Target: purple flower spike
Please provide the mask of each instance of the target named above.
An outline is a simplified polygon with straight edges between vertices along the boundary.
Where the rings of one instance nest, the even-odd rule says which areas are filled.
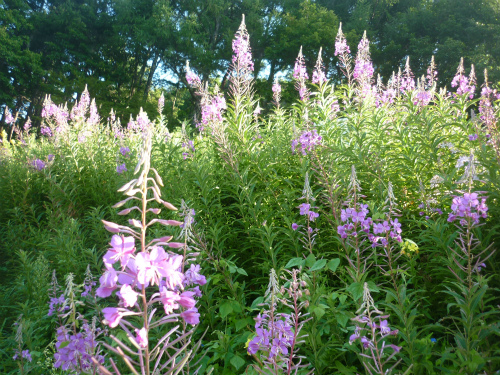
[[[123,164],[118,165],[116,169],[116,172],[119,174],[121,174],[127,171],[127,169],[125,163],[121,163]]]
[[[292,226],[291,226],[294,231],[296,231],[299,227],[299,225],[295,223],[292,223]]]
[[[43,170],[46,166],[45,162],[39,159],[35,159],[32,163],[32,165],[35,169],[39,171]]]

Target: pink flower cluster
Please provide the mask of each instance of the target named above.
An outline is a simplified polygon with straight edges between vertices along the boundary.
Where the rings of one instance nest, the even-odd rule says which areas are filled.
[[[292,140],[292,152],[295,153],[297,146],[300,145],[300,149],[303,155],[307,155],[306,151],[310,151],[314,150],[317,146],[321,145],[322,137],[318,135],[317,131],[315,129],[311,131],[304,131],[298,139]]]
[[[133,131],[138,132],[145,133],[146,131],[151,125],[152,124],[148,117],[147,113],[145,111],[144,112],[142,107],[141,107],[138,115],[137,116],[135,122],[132,117],[132,115],[129,122],[127,125],[129,131]]]
[[[429,104],[432,98],[432,94],[430,91],[420,90],[416,93],[414,103],[416,105],[425,106]]]
[[[312,83],[320,85],[326,82],[326,76],[324,72],[324,67],[321,55],[322,49],[320,48],[317,61],[314,69],[312,79]]]
[[[238,65],[239,69],[244,69],[250,71],[254,71],[254,62],[253,64],[249,41],[249,37],[248,33],[244,32],[245,33],[237,34],[235,38],[232,42],[232,47],[234,54],[232,58],[232,63]]]
[[[481,99],[479,105],[480,120],[488,127],[488,131],[496,122],[495,111],[491,102],[496,99],[500,101],[500,92],[499,94],[495,88],[495,90],[491,88],[486,84],[481,91]]]
[[[32,362],[32,357],[30,352],[28,351],[30,350],[24,350],[19,353],[19,350],[16,350],[14,357],[13,355],[13,360],[17,360],[21,358],[20,357],[27,360],[28,362]]]
[[[179,315],[188,323],[194,325],[199,323],[199,315],[195,306],[196,302],[195,297],[201,297],[201,292],[197,286],[188,291],[186,288],[195,284],[203,286],[206,282],[205,276],[199,274],[200,266],[192,264],[186,272],[182,273],[183,256],[172,253],[167,253],[162,246],[152,246],[151,251],[136,253],[134,237],[128,237],[113,235],[108,251],[103,258],[107,270],[100,278],[100,287],[96,290],[96,295],[103,298],[108,297],[116,290],[116,294],[120,299],[119,307],[110,307],[103,309],[106,324],[113,328],[118,325],[123,316],[136,314],[126,308],[133,308],[137,304],[138,296],[149,286],[158,285],[159,292],[153,295],[151,302],[161,302],[167,315],[181,307],[187,309]],[[179,248],[185,245],[181,243],[167,242],[171,237],[159,239],[170,248]],[[183,223],[172,220],[167,220],[169,225],[179,225]],[[112,266],[119,262],[118,270]],[[137,339],[141,339],[139,334]]]
[[[194,87],[198,87],[201,86],[201,80],[198,75],[191,70],[192,69],[187,69],[186,74],[186,80],[189,85]]]
[[[222,122],[223,118],[222,117],[222,111],[227,108],[226,101],[222,95],[217,95],[212,98],[210,102],[202,106],[202,122],[205,126],[211,122]]]
[[[337,37],[336,41],[335,42],[335,50],[334,55],[336,56],[344,54],[348,54],[351,52],[349,47],[347,43],[347,41],[343,35],[341,37]]]
[[[452,212],[449,213],[448,222],[452,222],[459,218],[460,218],[460,225],[464,226],[467,225],[468,221],[467,219],[471,219],[474,224],[479,224],[479,219],[487,217],[488,208],[486,204],[486,197],[481,197],[476,193],[464,193],[464,196],[455,196],[452,201],[451,208]]]
[[[9,125],[13,124],[15,119],[14,118],[11,113],[8,107],[5,108],[4,117],[4,122],[8,125]]]
[[[306,68],[304,59],[302,55],[302,50],[301,50],[298,57],[297,58],[294,67],[293,78],[299,80],[305,80],[309,79],[309,77]]]
[[[44,101],[42,110],[41,114],[42,118],[49,120],[52,119],[55,123],[57,127],[63,127],[67,125],[69,115],[66,107],[61,106],[63,105],[58,106],[53,103],[50,96],[46,96]]]
[[[80,97],[80,101],[77,100],[71,110],[70,114],[70,118],[73,120],[78,119],[76,118],[84,119],[90,106],[91,102],[90,96],[86,85],[85,88]]]
[[[474,97],[475,85],[469,83],[469,79],[466,76],[462,75],[456,75],[453,79],[451,83],[452,88],[453,87],[457,87],[457,93],[458,95],[469,94],[469,98],[471,99]]]
[[[476,79],[473,64],[471,67],[471,71],[468,79],[465,74],[463,59],[462,57],[457,72],[451,83],[451,87],[457,87],[457,94],[462,95],[467,94],[471,100],[474,96],[474,92],[476,88]]]
[[[382,246],[386,246],[388,242],[385,236],[388,233],[390,237],[394,239],[398,242],[402,242],[401,234],[402,232],[401,225],[397,218],[393,220],[386,220],[379,222],[374,222],[371,217],[367,217],[369,212],[367,204],[358,204],[357,208],[347,208],[341,210],[341,221],[346,223],[337,227],[337,231],[341,238],[345,239],[349,237],[356,237],[362,232],[366,234],[373,247],[379,246],[379,241]]]

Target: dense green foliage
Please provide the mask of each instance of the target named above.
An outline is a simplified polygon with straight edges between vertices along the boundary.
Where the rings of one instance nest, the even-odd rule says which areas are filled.
[[[265,99],[277,73],[289,70],[301,44],[310,69],[314,65],[315,54],[321,46],[328,76],[338,82],[341,76],[333,55],[333,42],[339,23],[343,23],[349,43],[354,47],[365,29],[373,45],[373,59],[378,72],[386,79],[410,56],[416,76],[423,74],[431,55],[435,55],[440,71],[441,86],[450,82],[460,58],[464,56],[466,65],[475,64],[481,82],[483,69],[488,68],[492,82],[500,81],[500,6],[497,0],[387,0],[379,1],[357,0],[244,0],[182,0],[98,0],[0,0],[0,107],[9,106],[25,120],[29,115],[38,126],[44,96],[50,93],[56,102],[73,101],[87,84],[99,103],[101,116],[106,115],[113,106],[123,121],[128,121],[130,113],[137,114],[141,106],[151,113],[159,95],[155,89],[160,88],[168,92],[165,113],[172,128],[193,115],[194,91],[186,88],[183,67],[187,59],[196,62],[196,70],[204,80],[215,74],[227,83],[232,35],[236,29],[242,14],[246,14],[247,25],[252,34],[251,44],[255,60],[255,77],[259,77],[257,92]]]
[[[402,347],[395,359],[401,359],[394,373],[429,374],[494,374],[500,367],[498,312],[499,263],[498,244],[500,181],[496,127],[485,128],[472,113],[479,101],[432,90],[432,102],[425,106],[415,103],[416,90],[400,95],[393,104],[374,105],[370,98],[362,98],[355,87],[326,85],[312,86],[311,100],[275,109],[262,116],[254,112],[257,100],[244,96],[230,99],[222,121],[209,124],[202,135],[187,122],[171,134],[166,129],[163,115],[154,121],[152,164],[163,178],[162,196],[179,207],[182,199],[196,211],[195,245],[200,251],[200,263],[208,281],[198,307],[201,314],[198,337],[204,332],[201,373],[228,374],[256,373],[249,366],[254,359],[246,353],[245,343],[254,336],[253,325],[273,268],[280,275],[285,268],[301,267],[309,290],[307,311],[313,319],[303,327],[307,337],[299,352],[315,370],[315,374],[355,374],[363,371],[360,342],[347,343],[354,329],[354,318],[363,300],[363,286],[366,282],[378,309],[389,315],[389,324],[400,331],[390,342]],[[90,126],[88,122],[72,121],[67,131],[37,139],[34,134],[21,134],[25,142],[4,140],[1,150],[0,168],[2,285],[0,297],[3,314],[1,323],[0,372],[10,375],[21,371],[12,357],[19,344],[13,324],[22,313],[21,345],[32,352],[33,361],[20,369],[33,374],[63,373],[51,368],[55,321],[47,316],[52,269],[61,282],[69,272],[74,274],[76,283],[83,283],[88,264],[94,276],[102,274],[102,258],[111,237],[102,226],[101,219],[127,224],[110,206],[123,198],[115,191],[130,178],[142,145],[142,132],[128,129],[123,137],[116,137],[110,121]],[[367,204],[374,221],[399,214],[405,248],[394,242],[387,248],[365,245],[342,239],[336,228],[343,223],[339,212],[354,200]],[[483,225],[465,230],[458,222],[447,222],[452,198],[459,191],[486,191],[489,210]],[[292,140],[313,129],[322,137],[320,144],[304,153],[291,151]],[[321,215],[312,223],[298,213],[307,179],[311,188],[310,202]],[[460,258],[460,236],[474,237],[478,247],[467,250],[474,262],[467,272],[462,268],[471,262]],[[85,313],[89,318],[108,303],[98,299],[98,305],[87,307]],[[306,231],[292,229],[292,224],[314,228],[314,242]],[[117,166],[124,163],[128,171],[117,173]],[[119,148],[128,146],[132,152],[125,156]],[[170,230],[160,230],[155,236],[171,234]],[[476,263],[489,256],[481,270]],[[356,257],[366,268],[352,265]],[[415,241],[419,249],[412,248],[407,240]],[[37,169],[36,158],[46,163]],[[470,134],[478,134],[478,140],[469,140]],[[392,255],[390,261],[384,255],[384,249]],[[336,111],[335,100],[339,101],[340,111]],[[175,213],[164,218],[176,219]]]

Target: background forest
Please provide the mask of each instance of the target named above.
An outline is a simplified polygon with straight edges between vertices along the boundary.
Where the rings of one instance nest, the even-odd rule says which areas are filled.
[[[165,112],[171,129],[179,125],[180,120],[192,117],[196,98],[193,90],[187,88],[184,67],[187,59],[196,64],[194,70],[204,79],[218,77],[224,88],[230,71],[231,41],[244,13],[251,36],[250,41],[255,61],[256,92],[262,97],[270,100],[270,89],[276,74],[289,74],[298,50],[302,44],[308,68],[312,69],[317,51],[323,46],[323,58],[328,78],[335,82],[340,82],[341,73],[333,57],[335,36],[340,22],[353,50],[365,30],[372,44],[371,51],[376,72],[386,81],[394,69],[402,67],[408,55],[417,78],[424,74],[432,54],[440,68],[439,86],[450,82],[462,56],[466,65],[475,64],[479,82],[483,81],[482,72],[487,67],[491,82],[500,81],[500,3],[495,0],[277,0],[184,0],[180,1],[154,0],[0,0],[0,107],[8,106],[25,119],[28,115],[38,125],[45,95],[50,93],[55,103],[74,102],[86,86],[100,104],[99,113],[106,117],[112,107],[125,123],[142,108],[149,112],[155,109],[160,89],[166,94]]]

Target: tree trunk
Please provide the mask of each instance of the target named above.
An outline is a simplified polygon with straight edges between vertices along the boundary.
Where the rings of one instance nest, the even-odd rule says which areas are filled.
[[[275,73],[276,67],[275,61],[271,61],[270,72],[268,79],[268,83],[273,85]]]
[[[144,101],[147,101],[149,92],[152,84],[152,80],[155,72],[157,68],[159,62],[159,58],[160,54],[158,50],[155,54],[150,71],[148,77],[147,83],[144,92]]]

